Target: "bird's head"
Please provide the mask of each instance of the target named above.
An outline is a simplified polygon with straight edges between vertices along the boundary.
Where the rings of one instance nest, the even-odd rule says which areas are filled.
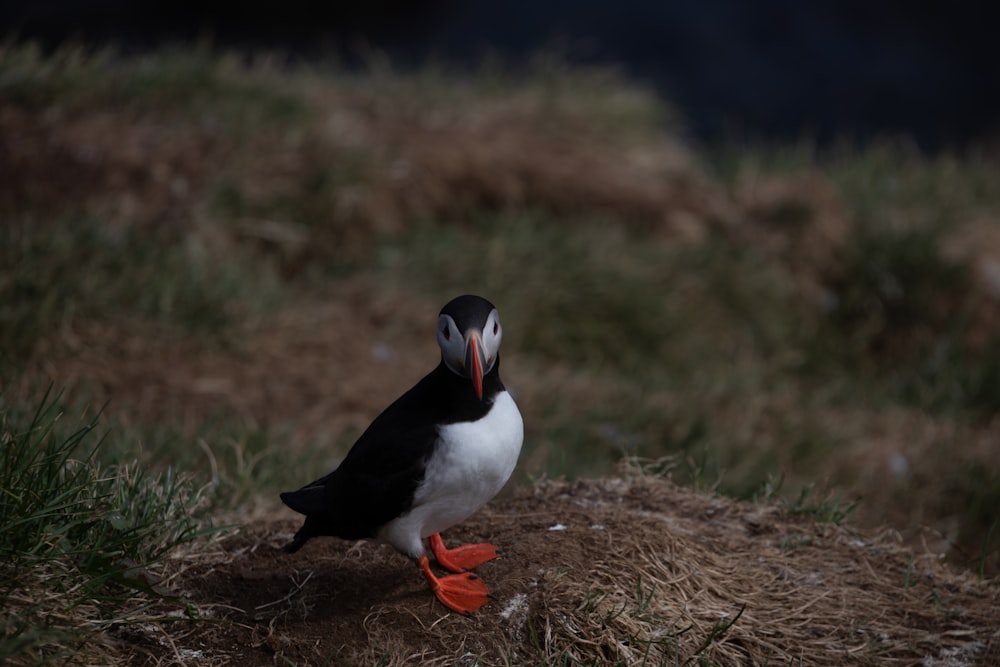
[[[481,297],[472,295],[462,295],[448,302],[440,312],[437,330],[437,339],[442,351],[443,361],[450,370],[461,377],[470,378],[479,400],[483,399],[483,377],[492,370],[497,361],[502,332],[498,312],[492,303]]]

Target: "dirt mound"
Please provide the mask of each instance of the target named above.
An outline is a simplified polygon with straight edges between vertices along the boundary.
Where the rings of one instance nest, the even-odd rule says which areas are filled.
[[[252,524],[220,542],[212,553],[187,556],[171,585],[193,600],[203,621],[152,625],[125,638],[134,662],[142,664],[478,664],[684,664],[706,658],[716,664],[908,664],[941,665],[1000,664],[1000,588],[902,548],[889,536],[872,537],[786,513],[778,507],[741,503],[684,490],[660,478],[630,474],[618,479],[545,484],[494,504],[445,536],[447,542],[490,540],[506,547],[507,557],[482,566],[479,571],[498,599],[471,618],[449,613],[432,597],[416,567],[386,546],[318,539],[292,557],[279,550],[297,525],[286,516]]]

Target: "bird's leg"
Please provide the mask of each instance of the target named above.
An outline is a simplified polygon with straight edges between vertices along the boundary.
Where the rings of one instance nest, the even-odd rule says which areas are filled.
[[[428,557],[425,555],[420,557],[418,564],[428,581],[436,597],[451,610],[468,615],[476,611],[493,598],[484,582],[477,575],[467,572],[437,577],[430,568]]]
[[[484,543],[464,545],[450,549],[446,548],[439,533],[434,533],[429,539],[431,549],[438,563],[443,567],[453,572],[458,573],[470,570],[499,556],[505,555],[504,551],[492,544]]]

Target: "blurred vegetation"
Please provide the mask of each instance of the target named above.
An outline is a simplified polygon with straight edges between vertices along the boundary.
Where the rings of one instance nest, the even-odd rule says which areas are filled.
[[[364,376],[383,374],[388,399],[433,365],[433,313],[456,292],[481,292],[500,306],[506,329],[504,374],[526,417],[527,437],[519,477],[608,475],[622,456],[675,457],[669,473],[678,481],[750,499],[782,477],[779,493],[795,508],[815,488],[853,510],[851,521],[894,527],[913,539],[934,540],[958,563],[992,573],[999,565],[1000,319],[997,315],[1000,192],[995,154],[926,157],[899,143],[818,152],[809,147],[742,147],[697,153],[679,140],[680,120],[657,98],[608,72],[570,70],[544,59],[527,75],[487,69],[474,78],[431,69],[405,76],[383,66],[355,75],[324,65],[294,69],[192,49],[134,58],[68,49],[47,56],[27,46],[5,46],[0,52],[0,374],[5,409],[29,410],[52,383],[82,412],[109,399],[107,459],[183,469],[214,488],[221,507],[273,501],[274,491],[304,482],[340,456],[379,407],[353,395],[344,360],[363,359]],[[298,424],[325,405],[351,405],[364,417],[304,431]],[[380,345],[396,356],[397,374],[378,366],[371,351]],[[322,319],[325,307],[342,308],[346,315]],[[206,376],[227,389],[198,389]],[[406,349],[426,338],[417,360]],[[166,388],[165,376],[189,375]]]

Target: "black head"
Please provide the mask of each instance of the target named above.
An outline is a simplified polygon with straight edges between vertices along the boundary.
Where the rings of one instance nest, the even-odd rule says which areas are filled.
[[[457,375],[471,379],[478,397],[483,399],[482,379],[496,364],[502,333],[498,312],[494,305],[482,297],[472,295],[462,295],[448,302],[441,310],[438,323],[437,338],[442,351],[442,358],[448,368]]]

